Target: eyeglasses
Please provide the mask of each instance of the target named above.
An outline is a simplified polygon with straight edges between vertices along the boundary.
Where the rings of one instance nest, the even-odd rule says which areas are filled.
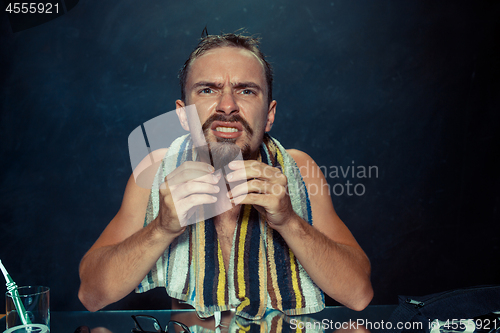
[[[191,333],[190,329],[184,324],[178,321],[170,320],[164,330],[162,328],[159,322],[155,317],[147,315],[132,315],[132,317],[135,322],[135,329],[132,329],[132,333]]]

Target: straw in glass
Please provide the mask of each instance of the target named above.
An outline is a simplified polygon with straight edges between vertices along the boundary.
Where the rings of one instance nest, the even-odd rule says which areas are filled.
[[[23,325],[31,324],[31,320],[30,320],[26,311],[21,301],[19,293],[16,284],[10,276],[0,260],[0,269],[5,277],[7,289],[11,295],[16,309],[21,319]]]

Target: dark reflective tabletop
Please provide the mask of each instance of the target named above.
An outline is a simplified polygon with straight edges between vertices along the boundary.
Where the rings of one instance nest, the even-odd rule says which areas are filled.
[[[375,332],[382,331],[384,323],[388,320],[397,305],[373,305],[360,312],[353,311],[344,307],[328,307],[321,312],[309,315],[287,317],[276,311],[268,313],[265,319],[257,323],[250,323],[235,317],[232,312],[225,312],[222,319],[222,332],[293,332],[297,331],[308,332],[331,332],[335,331],[344,332]],[[51,311],[51,333],[73,333],[80,325],[89,327],[91,333],[129,333],[134,326],[134,322],[130,315],[151,315],[157,318],[161,325],[166,325],[171,320],[177,320],[189,326],[193,332],[214,332],[215,326],[213,319],[200,320],[193,310],[158,310],[144,311],[100,311],[93,313],[84,311],[68,312]],[[0,320],[0,331],[5,330],[5,317]]]

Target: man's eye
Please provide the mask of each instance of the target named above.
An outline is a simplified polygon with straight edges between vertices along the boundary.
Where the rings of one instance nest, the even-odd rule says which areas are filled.
[[[251,94],[255,94],[256,93],[252,90],[248,89],[244,89],[243,91],[242,89],[242,94],[251,95]]]
[[[209,94],[213,92],[214,91],[210,88],[205,88],[201,90],[200,93],[205,94]]]

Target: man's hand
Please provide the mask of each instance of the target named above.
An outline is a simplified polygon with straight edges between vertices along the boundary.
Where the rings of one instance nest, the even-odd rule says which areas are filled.
[[[217,185],[222,173],[214,173],[214,169],[211,165],[201,162],[197,162],[187,161],[173,171],[165,178],[165,182],[160,187],[160,206],[159,213],[157,218],[159,226],[165,231],[171,234],[178,235],[182,233],[187,225],[197,206],[205,204],[211,204],[217,201],[217,196],[212,194],[219,193],[220,189]]]
[[[273,228],[284,225],[295,213],[293,210],[287,189],[287,179],[280,169],[272,167],[264,163],[253,160],[245,161],[234,161],[228,164],[230,169],[235,170],[227,175],[227,180],[231,183],[244,180],[248,182],[235,186],[231,191],[231,197],[236,204],[252,204],[265,218],[269,225]]]

